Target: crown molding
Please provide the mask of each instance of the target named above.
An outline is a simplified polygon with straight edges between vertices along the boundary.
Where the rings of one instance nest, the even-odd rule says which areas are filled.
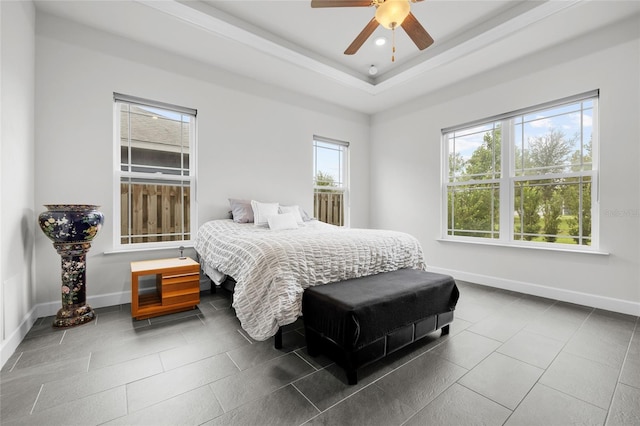
[[[223,13],[210,8],[211,13],[196,7],[198,2],[183,3],[177,0],[158,1],[154,0],[134,0],[137,2],[176,18],[222,38],[232,40],[335,81],[345,86],[359,90],[370,95],[378,95],[438,67],[461,58],[508,36],[526,27],[585,1],[581,0],[556,1],[548,0],[532,7],[533,2],[524,2],[520,4],[525,10],[515,7],[481,26],[470,30],[457,38],[441,43],[434,44],[420,62],[387,78],[381,76],[379,81],[372,82],[371,80],[357,77],[285,45],[285,41],[264,35],[260,35],[258,30],[252,31],[235,24]]]

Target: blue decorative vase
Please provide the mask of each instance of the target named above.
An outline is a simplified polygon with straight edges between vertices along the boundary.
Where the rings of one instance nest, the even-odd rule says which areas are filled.
[[[86,304],[86,254],[91,246],[91,242],[100,230],[104,220],[104,215],[97,210],[98,206],[79,204],[55,204],[45,206],[48,210],[39,214],[39,225],[46,236],[52,240],[55,249],[61,257],[62,277],[61,293],[62,305],[53,323],[53,327],[71,327],[92,321],[95,317],[94,312],[90,306]]]

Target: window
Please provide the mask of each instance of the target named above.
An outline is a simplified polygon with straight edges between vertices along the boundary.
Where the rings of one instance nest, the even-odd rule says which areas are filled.
[[[314,215],[317,219],[327,223],[342,226],[348,224],[348,193],[349,189],[348,180],[348,151],[349,143],[320,137],[314,136],[313,144],[314,160]]]
[[[444,164],[445,238],[453,239],[536,245],[554,244],[565,247],[572,245],[597,247],[597,139],[597,114],[598,92],[595,91],[473,123],[443,130],[445,159]]]
[[[116,192],[114,201],[116,224],[115,247],[132,247],[138,244],[161,246],[173,245],[177,242],[188,242],[192,236],[192,226],[197,223],[195,216],[196,211],[193,193],[195,182],[195,142],[196,110],[179,107],[114,93],[115,127],[115,184]]]

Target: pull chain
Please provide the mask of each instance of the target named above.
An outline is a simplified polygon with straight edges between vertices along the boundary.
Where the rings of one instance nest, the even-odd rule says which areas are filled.
[[[392,23],[392,62],[395,62],[395,50],[396,52],[395,45],[395,30],[396,24],[394,23]]]

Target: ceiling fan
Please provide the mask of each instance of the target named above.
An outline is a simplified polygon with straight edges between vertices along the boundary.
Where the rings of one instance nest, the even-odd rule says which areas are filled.
[[[407,34],[420,50],[423,50],[432,44],[434,40],[410,11],[410,2],[418,2],[424,0],[311,0],[311,8],[317,8],[340,7],[369,7],[374,6],[376,10],[374,18],[370,21],[345,51],[344,54],[349,55],[354,55],[380,24],[381,25],[393,31],[399,26],[403,28]],[[392,50],[395,55],[395,42]],[[391,61],[395,60],[394,54]]]

